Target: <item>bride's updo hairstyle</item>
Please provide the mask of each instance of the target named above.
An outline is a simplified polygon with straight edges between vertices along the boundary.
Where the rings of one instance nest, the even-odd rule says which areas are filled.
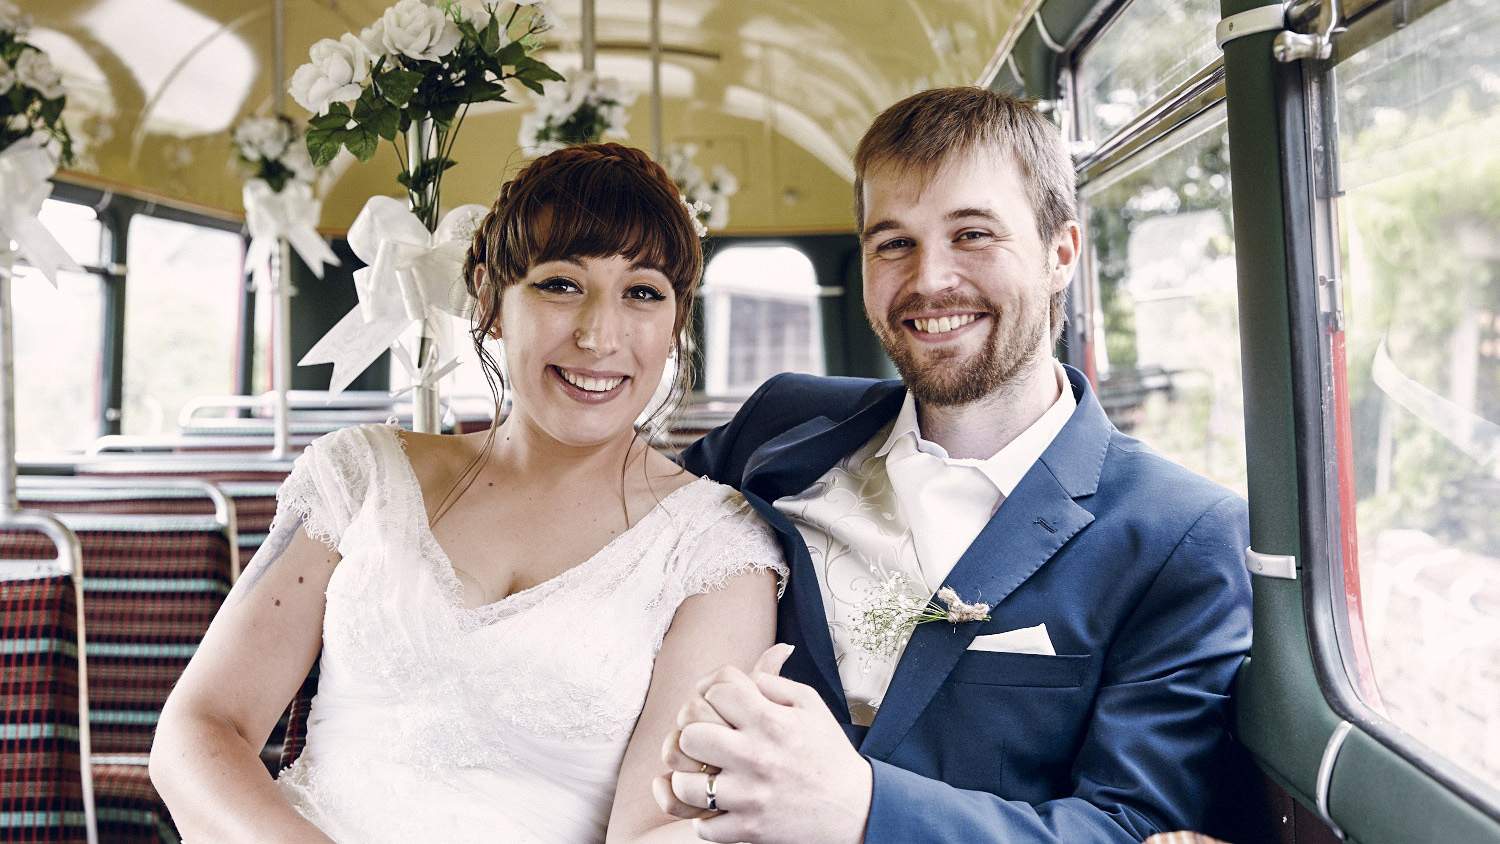
[[[494,384],[502,384],[500,371],[482,344],[487,337],[498,336],[503,288],[519,282],[536,264],[568,258],[606,258],[619,255],[662,271],[674,289],[676,310],[674,337],[681,338],[690,316],[703,267],[702,245],[678,188],[662,167],[641,151],[611,142],[567,147],[535,160],[505,185],[474,236],[464,264],[465,284],[476,305],[471,332],[481,359]],[[678,355],[679,383],[686,368]]]

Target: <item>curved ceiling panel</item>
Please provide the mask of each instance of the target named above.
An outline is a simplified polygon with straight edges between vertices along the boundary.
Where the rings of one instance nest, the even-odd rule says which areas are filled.
[[[976,82],[1024,0],[870,0],[856,4],[834,0],[661,0],[663,144],[693,143],[705,171],[722,164],[737,176],[741,191],[732,199],[729,231],[836,231],[852,229],[850,152],[873,116],[899,98],[928,86]],[[366,27],[390,4],[384,0],[285,0],[284,58],[277,74],[272,0],[58,0],[32,10],[36,37],[65,71],[72,92],[67,118],[84,151],[77,168],[63,177],[101,184],[232,217],[240,215],[240,179],[228,137],[233,125],[246,116],[284,109],[296,119],[308,116],[279,91],[315,41]],[[467,118],[455,149],[456,177],[444,181],[444,205],[491,201],[500,184],[526,162],[516,144],[521,116],[531,107],[529,91],[515,91],[515,102],[476,109]],[[596,0],[597,68],[640,91],[628,126],[629,144],[652,147],[649,93],[649,0]],[[385,148],[367,165],[338,161],[327,175],[323,226],[332,232],[346,229],[366,197],[378,193],[399,195],[394,155]],[[565,27],[548,35],[545,59],[559,69],[579,67],[579,4],[562,0],[553,4]]]

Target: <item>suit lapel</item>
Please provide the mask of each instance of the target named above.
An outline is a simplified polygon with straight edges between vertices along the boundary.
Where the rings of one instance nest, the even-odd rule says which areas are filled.
[[[787,588],[778,612],[779,640],[799,643],[806,655],[793,652],[792,661],[808,660],[826,687],[822,695],[841,722],[850,720],[828,630],[828,623],[817,576],[799,531],[771,505],[778,499],[804,491],[853,450],[865,443],[898,412],[906,392],[896,381],[873,386],[846,421],[836,422],[823,415],[813,418],[767,441],[747,459],[741,488],[749,501],[761,503],[756,509],[783,538],[791,571]]]
[[[1081,375],[1069,369],[1079,406],[1064,428],[963,555],[945,581],[966,602],[982,601],[996,608],[1094,518],[1091,512],[1074,500],[1093,494],[1112,429]],[[934,621],[916,626],[860,752],[873,758],[886,758],[899,744],[983,626],[973,623],[954,625]]]

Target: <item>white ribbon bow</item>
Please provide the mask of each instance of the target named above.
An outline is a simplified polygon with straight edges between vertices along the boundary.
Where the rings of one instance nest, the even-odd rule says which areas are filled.
[[[273,293],[281,280],[272,277],[267,270],[269,259],[281,237],[286,240],[318,278],[323,278],[323,265],[336,266],[341,262],[316,230],[322,203],[314,198],[311,184],[297,179],[289,179],[279,193],[273,191],[268,183],[260,179],[249,179],[244,186],[242,194],[251,241],[245,260],[253,269],[253,278],[257,292]]]
[[[11,276],[11,264],[18,251],[10,248],[12,239],[17,244],[19,253],[56,287],[56,274],[63,270],[82,272],[81,268],[40,222],[38,216],[44,200],[50,196],[52,189],[49,179],[55,173],[56,165],[37,135],[33,134],[13,143],[0,152],[0,276]]]
[[[431,235],[404,203],[392,197],[378,196],[369,199],[349,230],[348,239],[353,252],[368,266],[353,273],[359,304],[310,349],[298,365],[334,363],[329,395],[337,395],[415,322],[424,322],[441,313],[467,318],[471,303],[461,273],[468,242],[487,210],[479,205],[462,205],[447,212]],[[437,364],[437,350],[415,365],[398,347],[398,356],[419,386],[432,387],[454,363]]]

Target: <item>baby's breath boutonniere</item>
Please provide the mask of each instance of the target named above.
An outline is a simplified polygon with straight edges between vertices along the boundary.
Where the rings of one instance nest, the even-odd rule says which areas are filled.
[[[954,624],[989,620],[990,605],[983,603],[968,603],[962,600],[951,587],[941,587],[935,597],[947,606],[914,593],[909,577],[898,572],[869,587],[859,607],[859,615],[853,629],[852,642],[872,656],[893,656],[901,647],[910,633],[918,624],[933,621],[943,621]]]

